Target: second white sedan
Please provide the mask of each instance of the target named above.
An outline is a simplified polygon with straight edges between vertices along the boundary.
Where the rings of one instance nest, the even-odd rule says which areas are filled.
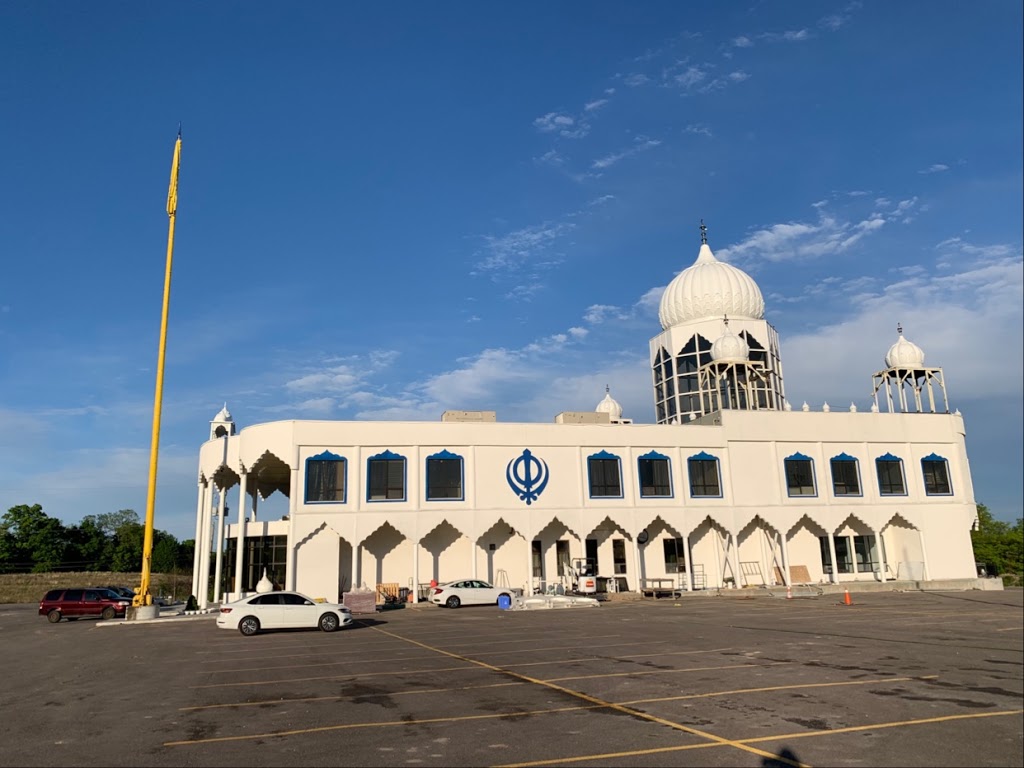
[[[325,632],[330,632],[353,623],[350,609],[343,605],[315,601],[298,592],[277,591],[251,596],[222,606],[217,616],[217,626],[224,629],[237,629],[245,636],[255,635],[262,630],[296,628],[318,628]]]
[[[506,588],[498,588],[485,581],[474,579],[446,583],[433,588],[430,597],[431,602],[451,608],[457,608],[463,605],[497,605],[501,596],[511,597],[512,591]]]

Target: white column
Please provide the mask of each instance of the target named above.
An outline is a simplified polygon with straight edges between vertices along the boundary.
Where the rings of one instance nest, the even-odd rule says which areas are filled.
[[[358,545],[351,544],[351,564],[350,587],[350,591],[355,591],[359,586],[356,580],[358,575],[357,563],[358,551]]]
[[[204,490],[201,541],[202,550],[200,560],[197,601],[199,610],[208,607],[209,597],[210,554],[212,546],[212,517],[213,483],[207,483]],[[201,546],[199,541],[196,546]]]
[[[533,594],[533,573],[532,540],[528,539],[524,532],[523,537],[525,542],[526,548],[527,569],[526,574],[526,580],[524,588],[524,596],[529,596]]]
[[[922,529],[918,527],[918,531],[922,556],[924,574],[922,574],[925,581],[929,581],[929,571],[927,554],[925,544],[925,540]]]
[[[642,570],[641,565],[641,557],[640,546],[636,536],[633,537],[635,558],[636,578],[635,583],[636,585],[635,590],[637,593],[642,595],[641,581]]]
[[[780,531],[780,535],[783,565],[782,572],[784,584],[786,587],[791,586],[791,580],[788,549],[787,538],[787,531]]]
[[[687,536],[682,536],[684,569],[685,569],[684,589],[691,592],[694,588],[693,583],[693,576],[690,563],[689,550],[690,547],[688,534]]]
[[[881,582],[884,583],[887,581],[886,572],[886,565],[881,536],[877,530],[872,529],[872,532],[875,538],[880,567],[880,574]]]
[[[741,579],[738,550],[738,544],[736,535],[730,532],[729,539],[731,546],[730,550],[731,554],[727,552],[727,563],[729,566],[732,574],[734,587],[737,588],[741,587],[740,581]]]
[[[196,521],[192,581],[190,595],[196,595],[197,591],[198,577],[200,565],[201,549],[199,542],[202,530],[204,489],[206,484],[205,480],[200,478],[197,487],[197,498]]]
[[[414,538],[412,542],[413,548],[413,562],[412,566],[413,574],[413,581],[412,585],[413,595],[413,602],[418,604],[419,600],[418,594],[419,554],[420,545],[418,539]]]
[[[838,566],[837,557],[833,533],[827,531],[829,548],[832,565],[830,579],[830,583],[838,583],[838,574],[839,570]]]
[[[220,489],[219,493],[217,535],[214,583],[214,602],[221,602],[222,598],[222,593],[221,589],[222,581],[224,539],[226,524],[225,518],[227,509],[225,505],[226,497],[226,493],[224,489]]]
[[[286,572],[285,581],[286,589],[296,590],[296,561],[297,549],[295,541],[295,521],[298,504],[299,484],[299,476],[298,459],[290,473],[290,482],[288,512],[288,529],[286,551]],[[339,603],[342,596],[339,595]]]
[[[473,579],[478,579],[478,548],[475,540],[471,535],[466,537],[470,540],[470,549],[472,561],[471,566],[471,575]]]
[[[246,516],[247,501],[246,497],[247,491],[248,473],[243,469],[240,474],[237,527],[236,536],[236,553],[233,597],[237,600],[242,596],[242,590],[243,558],[245,550]]]

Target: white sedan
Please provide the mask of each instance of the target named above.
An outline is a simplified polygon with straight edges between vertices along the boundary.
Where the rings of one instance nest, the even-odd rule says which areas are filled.
[[[315,601],[301,593],[281,591],[256,595],[223,605],[217,616],[217,626],[224,629],[238,629],[243,635],[252,636],[265,629],[306,628],[318,628],[327,633],[351,624],[352,620],[350,609],[343,605]]]
[[[434,587],[430,595],[430,601],[437,605],[443,605],[449,608],[457,608],[463,605],[497,605],[500,596],[505,596],[511,599],[512,591],[506,588],[498,588],[485,581],[473,579],[452,582]]]

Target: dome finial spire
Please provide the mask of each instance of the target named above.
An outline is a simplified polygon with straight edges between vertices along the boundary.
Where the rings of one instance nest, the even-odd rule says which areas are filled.
[[[902,336],[903,332],[902,324],[898,322],[897,327],[897,331],[900,336]]]
[[[610,387],[607,383],[606,386],[606,394],[610,394]]]
[[[723,321],[726,328],[728,331],[729,321],[727,314],[723,314]]]
[[[702,218],[700,221],[701,243],[705,246],[707,243],[707,228],[704,223]]]

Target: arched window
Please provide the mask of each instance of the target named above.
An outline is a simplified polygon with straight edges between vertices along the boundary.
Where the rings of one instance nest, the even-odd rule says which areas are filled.
[[[948,462],[945,458],[932,453],[921,460],[926,495],[952,495],[948,467]]]
[[[718,458],[703,451],[691,457],[687,460],[691,498],[718,498],[722,497],[720,470]]]
[[[426,461],[426,500],[464,500],[463,477],[463,457],[445,450],[429,456]]]
[[[596,454],[589,456],[587,462],[590,494],[590,498],[622,498],[621,467],[620,457],[603,450]]]
[[[841,453],[830,460],[830,467],[832,476],[833,492],[835,496],[862,496],[859,473],[859,463],[856,458],[845,453]]]
[[[404,501],[406,497],[406,458],[398,454],[387,450],[379,454],[370,457],[367,462],[367,501]]]
[[[893,495],[906,495],[906,488],[904,476],[902,459],[889,453],[876,458],[876,468],[880,495],[886,496]]]
[[[305,464],[305,492],[304,499],[305,503],[346,503],[346,475],[347,463],[344,458],[325,450],[320,454],[307,458]]]
[[[651,450],[650,452],[638,457],[638,467],[637,467],[641,498],[672,498],[670,463],[669,457]]]
[[[809,457],[798,452],[784,459],[784,466],[788,496],[793,497],[812,497],[817,496],[814,473],[813,460]]]

